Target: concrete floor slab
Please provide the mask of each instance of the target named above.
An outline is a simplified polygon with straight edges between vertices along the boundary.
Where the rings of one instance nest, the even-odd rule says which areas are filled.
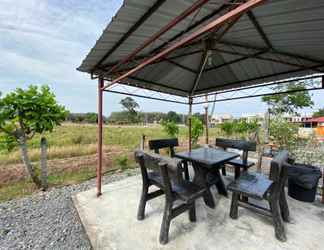
[[[148,202],[146,209],[146,218],[142,221],[137,221],[136,215],[141,189],[141,176],[134,176],[126,179],[103,186],[103,194],[100,198],[96,198],[94,189],[80,193],[73,197],[74,202],[94,249],[124,250],[129,249],[133,250],[172,249],[204,250],[215,249],[255,249],[270,250],[281,249],[308,250],[324,249],[324,207],[320,205],[303,203],[289,198],[288,202],[290,207],[292,223],[286,224],[288,241],[284,243],[278,241],[275,237],[271,219],[257,215],[240,207],[238,220],[233,220],[229,217],[230,199],[219,195],[213,190],[216,206],[215,210],[205,206],[202,200],[197,201],[197,223],[189,222],[187,212],[174,219],[171,224],[168,244],[164,246],[160,245],[158,240],[163,210],[164,200],[163,196]]]

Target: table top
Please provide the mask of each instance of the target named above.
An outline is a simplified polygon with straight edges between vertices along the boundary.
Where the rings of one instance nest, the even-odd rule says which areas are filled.
[[[200,163],[205,165],[210,166],[220,165],[240,156],[239,154],[231,152],[228,152],[221,149],[210,148],[206,148],[202,147],[203,148],[193,149],[194,150],[184,152],[176,153],[175,156],[176,157],[190,161]]]

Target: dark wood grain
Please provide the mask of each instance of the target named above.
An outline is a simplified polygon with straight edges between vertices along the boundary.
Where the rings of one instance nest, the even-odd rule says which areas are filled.
[[[203,187],[182,178],[181,165],[182,161],[178,159],[163,156],[153,153],[146,152],[139,150],[135,152],[135,159],[137,163],[139,163],[141,170],[143,183],[142,192],[138,209],[138,214],[137,216],[138,220],[143,220],[145,215],[145,210],[146,202],[159,196],[165,194],[165,207],[160,232],[160,244],[167,244],[168,240],[169,231],[171,220],[184,212],[188,211],[189,220],[193,222],[196,221],[195,200],[206,195],[206,189]],[[155,186],[160,188],[156,191],[149,193],[149,186]]]
[[[284,186],[287,179],[288,155],[288,151],[280,151],[272,161],[271,160],[270,174],[269,178],[261,174],[244,172],[240,177],[233,182],[229,184],[228,189],[233,192],[230,213],[230,217],[234,219],[238,218],[238,206],[250,209],[263,215],[269,215],[272,217],[276,238],[281,241],[286,241],[286,234],[283,222],[289,222],[289,209],[284,190]],[[239,201],[239,195],[245,195],[243,196],[261,200],[268,200],[270,209],[263,208],[251,203]]]

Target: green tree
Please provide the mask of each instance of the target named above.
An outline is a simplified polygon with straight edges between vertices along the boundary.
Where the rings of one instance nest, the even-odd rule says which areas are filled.
[[[314,104],[308,91],[306,90],[305,83],[300,82],[296,84],[295,83],[291,83],[285,86],[281,85],[276,86],[276,87],[272,89],[276,92],[293,91],[301,90],[305,90],[305,91],[278,94],[270,96],[263,96],[262,101],[267,103],[270,109],[270,114],[281,114],[285,113],[296,114],[297,110],[307,107],[313,106]]]
[[[177,114],[177,113],[173,111],[169,111],[166,116],[165,119],[169,121],[172,121],[176,123],[180,123],[181,121],[181,116]]]
[[[86,112],[85,117],[86,122],[91,123],[97,123],[98,117],[96,113],[87,113]]]
[[[67,113],[65,107],[57,104],[54,94],[50,90],[48,86],[42,86],[41,88],[31,85],[28,89],[24,90],[19,88],[3,97],[0,96],[0,130],[13,141],[15,141],[20,148],[23,162],[31,178],[36,185],[45,189],[47,188],[46,148],[47,144],[44,133],[48,131],[51,132],[57,124],[58,125],[65,120]],[[28,155],[27,141],[34,137],[35,134],[41,134],[41,176],[38,175],[35,167],[31,162]]]
[[[314,118],[319,117],[324,117],[324,108],[322,108],[317,111],[313,113],[313,117],[316,117]]]
[[[120,103],[127,112],[128,110],[128,118],[129,122],[133,123],[137,121],[137,109],[139,108],[139,104],[132,98],[130,97],[126,97],[120,101]]]

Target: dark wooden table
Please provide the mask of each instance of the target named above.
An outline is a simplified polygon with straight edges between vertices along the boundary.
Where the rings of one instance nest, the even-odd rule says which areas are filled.
[[[221,194],[227,196],[227,191],[220,173],[220,169],[222,165],[231,160],[235,158],[239,157],[239,154],[225,151],[220,149],[210,148],[200,148],[185,152],[176,153],[174,156],[185,160],[191,162],[195,172],[194,180],[193,181],[197,184],[206,187],[207,191],[205,197],[204,195],[204,200],[207,206],[214,208],[215,204],[214,200],[209,188],[211,182],[206,179],[213,179],[212,184],[213,182],[216,186],[220,195]]]

